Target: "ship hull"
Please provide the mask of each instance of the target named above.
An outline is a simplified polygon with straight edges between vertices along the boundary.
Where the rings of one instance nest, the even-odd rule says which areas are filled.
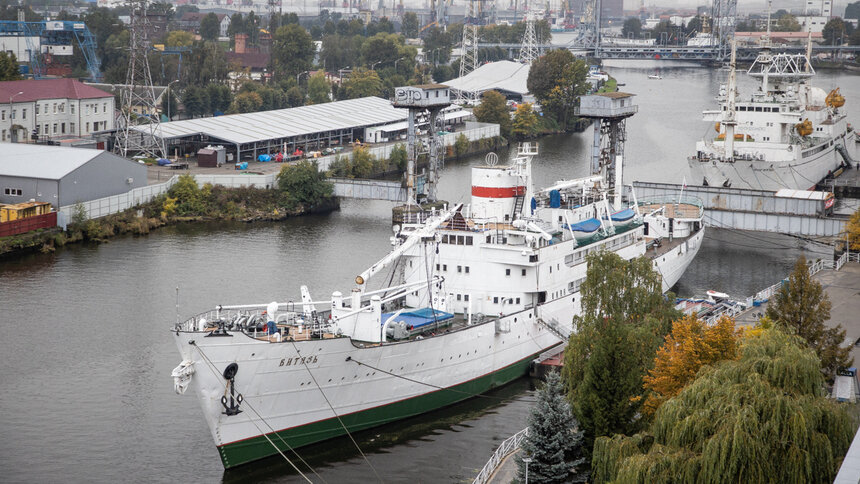
[[[654,259],[655,268],[663,278],[663,293],[669,291],[680,279],[697,254],[702,244],[704,236],[705,229],[701,228],[697,233],[676,247],[666,253],[666,254]]]
[[[535,356],[560,343],[561,339],[537,321],[539,313],[532,309],[504,316],[500,319],[423,339],[363,347],[347,338],[294,342],[272,343],[257,340],[238,332],[226,337],[209,337],[199,332],[176,332],[175,339],[184,359],[194,361],[195,372],[190,385],[196,393],[225,468],[230,468],[296,448],[344,435],[347,431],[358,431],[417,415],[473,397],[525,375],[529,364]],[[227,382],[221,374],[228,364],[236,362],[239,368],[235,378],[235,392],[243,394],[242,413],[226,416],[221,399],[227,392]],[[571,303],[559,311],[567,331],[575,309]]]
[[[843,159],[836,149],[834,144],[826,149],[809,157],[787,162],[778,162],[737,160],[733,162],[725,162],[713,160],[701,162],[694,158],[689,161],[693,178],[697,184],[706,182],[711,186],[729,186],[737,188],[777,191],[781,189],[814,190],[815,186],[829,174],[838,169],[843,163]],[[851,157],[857,159],[853,132],[836,142],[843,145]]]

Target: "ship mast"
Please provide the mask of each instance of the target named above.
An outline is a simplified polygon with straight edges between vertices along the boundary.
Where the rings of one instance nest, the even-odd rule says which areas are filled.
[[[731,41],[731,48],[730,67],[727,90],[726,113],[723,123],[726,128],[725,141],[724,140],[725,155],[728,160],[732,160],[734,153],[734,144],[735,128],[737,124],[735,114],[736,90],[736,42],[733,38]]]

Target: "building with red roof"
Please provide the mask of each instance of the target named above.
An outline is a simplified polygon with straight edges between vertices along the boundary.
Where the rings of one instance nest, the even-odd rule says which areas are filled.
[[[115,124],[115,99],[112,94],[82,83],[75,79],[42,79],[0,82],[0,142],[19,142],[35,139],[49,140],[91,136],[95,132],[113,129]]]

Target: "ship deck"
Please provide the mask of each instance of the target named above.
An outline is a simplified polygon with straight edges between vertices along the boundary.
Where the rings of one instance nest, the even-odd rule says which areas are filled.
[[[695,219],[700,218],[702,209],[701,207],[693,204],[685,203],[676,204],[672,203],[653,203],[640,206],[640,211],[644,214],[663,208],[665,216],[676,219]]]
[[[668,253],[689,239],[692,235],[689,237],[675,237],[670,240],[666,238],[659,238],[659,245],[653,244],[651,242],[658,239],[648,239],[648,249],[644,255],[653,259],[660,257]]]

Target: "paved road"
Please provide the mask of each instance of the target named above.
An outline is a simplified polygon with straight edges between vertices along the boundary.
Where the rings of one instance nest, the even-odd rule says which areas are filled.
[[[510,484],[517,476],[517,468],[514,456],[523,451],[519,448],[517,451],[510,454],[504,459],[502,461],[488,481],[488,484]]]

